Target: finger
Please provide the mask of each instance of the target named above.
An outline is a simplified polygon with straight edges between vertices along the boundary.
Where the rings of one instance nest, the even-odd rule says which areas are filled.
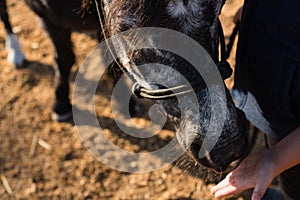
[[[225,179],[224,179],[215,186],[211,188],[211,193],[214,194],[218,191],[230,185],[231,184],[230,181],[229,182],[231,175],[232,177],[232,172],[230,172],[226,177]]]
[[[230,185],[226,187],[220,190],[219,190],[215,193],[214,194],[215,197],[218,198],[219,198],[235,194],[240,193],[242,190],[239,188],[235,186],[231,185]]]
[[[269,185],[269,183],[264,180],[262,180],[258,179],[257,182],[257,183],[253,191],[251,200],[260,200],[262,198],[266,191]]]
[[[263,191],[253,191],[253,193],[251,199],[252,200],[261,200],[265,192],[266,191],[261,192]]]
[[[211,193],[214,194],[218,191],[223,189],[229,186],[230,184],[231,183],[227,180],[225,179],[219,183],[215,186],[211,188]]]

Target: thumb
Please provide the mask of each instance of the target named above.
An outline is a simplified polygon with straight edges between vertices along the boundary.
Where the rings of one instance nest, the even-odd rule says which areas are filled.
[[[266,180],[261,180],[260,177],[257,181],[256,185],[253,191],[251,200],[258,200],[262,199],[262,198],[266,191],[269,185],[268,181],[267,183]]]

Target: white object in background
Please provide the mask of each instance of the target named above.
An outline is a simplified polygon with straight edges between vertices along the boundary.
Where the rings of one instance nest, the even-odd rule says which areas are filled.
[[[22,67],[25,60],[25,56],[22,51],[21,48],[21,46],[17,37],[15,34],[8,34],[7,37],[6,44],[6,48],[8,52],[8,54],[7,61],[11,64],[17,69],[23,68]]]

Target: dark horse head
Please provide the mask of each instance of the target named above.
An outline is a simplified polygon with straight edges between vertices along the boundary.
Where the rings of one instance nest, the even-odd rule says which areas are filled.
[[[218,63],[219,29],[218,16],[225,0],[104,0],[104,15],[107,34],[110,36],[121,32],[144,27],[157,27],[170,29],[185,34],[194,40],[204,48],[215,62]],[[221,129],[219,138],[217,142],[211,150],[205,153],[205,157],[199,157],[199,153],[205,137],[208,141],[216,136],[213,132],[208,132],[209,125],[214,123],[211,112],[218,102],[212,103],[207,86],[196,89],[196,100],[199,106],[197,110],[192,106],[195,100],[187,98],[183,101],[184,110],[179,108],[177,100],[173,98],[163,99],[158,100],[158,103],[162,104],[166,113],[174,122],[177,127],[177,138],[181,145],[188,150],[195,160],[205,166],[220,171],[225,170],[232,161],[242,158],[247,153],[247,125],[245,117],[243,113],[235,107],[229,92],[226,88],[225,91],[225,99],[220,99],[219,103],[225,102],[225,107],[217,112],[223,113],[225,117],[224,125]],[[164,81],[164,86],[169,87],[175,87],[179,84],[177,76],[162,70],[158,72],[156,68],[149,67],[141,71],[139,66],[148,63],[160,63],[178,71],[189,81],[197,80],[200,76],[191,64],[175,54],[157,48],[154,42],[151,48],[136,50],[123,55],[120,62],[135,79],[137,83],[151,90],[157,88],[157,85],[153,83],[153,76]],[[219,86],[212,86],[216,96],[219,92]],[[135,36],[134,41],[138,42],[139,38]],[[221,77],[223,72],[220,69]],[[116,45],[124,45],[120,43]]]

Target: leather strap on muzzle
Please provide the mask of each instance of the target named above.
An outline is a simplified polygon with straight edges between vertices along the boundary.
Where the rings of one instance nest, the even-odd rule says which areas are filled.
[[[144,98],[154,100],[163,100],[175,98],[180,95],[185,95],[193,91],[194,90],[199,90],[205,88],[206,86],[205,82],[201,79],[191,82],[190,85],[192,86],[192,90],[190,87],[186,85],[182,85],[171,87],[172,88],[167,88],[161,85],[156,84],[157,88],[158,89],[151,89],[145,88],[138,84],[137,82],[133,85],[132,90],[133,94],[139,98]],[[221,60],[216,63],[222,78],[224,80],[228,78],[232,75],[232,70],[229,63],[226,60],[226,48],[223,30],[222,27],[220,20],[218,18],[219,43],[221,47]]]

